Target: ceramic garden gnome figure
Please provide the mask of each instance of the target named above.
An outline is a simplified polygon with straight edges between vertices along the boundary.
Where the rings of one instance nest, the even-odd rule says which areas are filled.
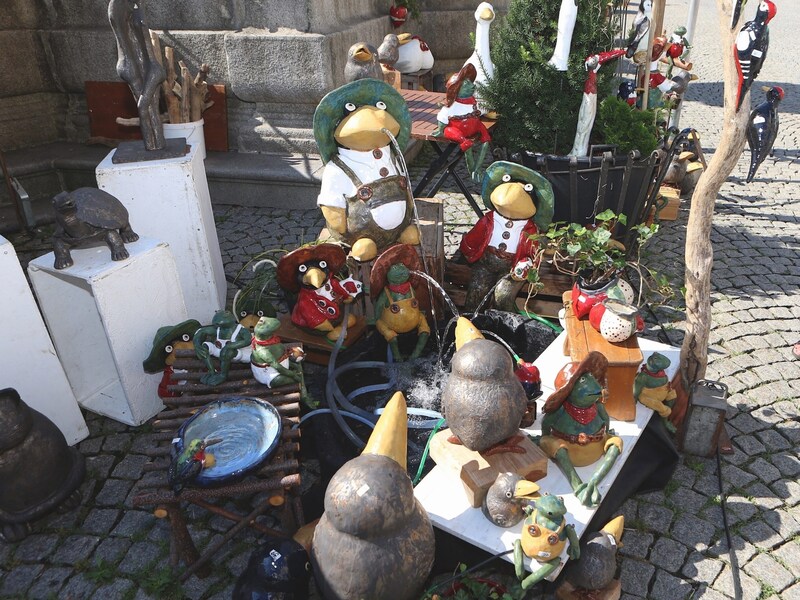
[[[468,311],[474,311],[482,300],[499,279],[509,274],[518,263],[526,262],[535,252],[539,244],[533,237],[547,229],[551,223],[554,207],[554,198],[551,184],[541,175],[521,165],[505,161],[498,161],[489,166],[484,175],[481,194],[488,211],[462,239],[460,246],[461,253],[473,267],[465,305]]]
[[[386,406],[362,454],[343,465],[330,481],[325,496],[325,510],[314,532],[311,557],[315,579],[323,597],[329,600],[387,600],[409,600],[417,598],[433,564],[434,554],[434,536],[432,526],[425,510],[414,496],[411,481],[406,472],[407,419],[405,397],[398,391]]]
[[[610,419],[602,402],[608,366],[608,360],[598,352],[590,352],[584,360],[576,366],[568,364],[571,374],[566,384],[550,395],[543,408],[542,437],[539,442],[541,449],[556,462],[567,477],[576,496],[584,506],[593,506],[599,504],[601,497],[598,486],[615,462],[622,450],[622,440],[610,431]],[[587,483],[582,481],[574,468],[593,464],[601,461]]]
[[[351,245],[351,255],[358,261],[373,260],[380,250],[394,243],[419,244],[419,231],[412,221],[414,209],[413,200],[401,154],[409,141],[411,121],[407,106],[401,95],[385,82],[372,79],[362,79],[345,85],[327,94],[316,109],[314,117],[314,135],[325,166],[317,202],[323,213],[331,239]]]
[[[422,307],[429,305],[427,290],[418,277],[410,272],[422,270],[422,263],[415,249],[411,246],[399,244],[388,248],[373,264],[370,280],[370,289],[373,295],[377,295],[377,300],[375,304],[376,328],[389,344],[395,361],[403,361],[398,340],[399,335],[415,332],[417,336],[417,343],[408,358],[412,360],[418,358],[424,348],[431,331]]]
[[[345,266],[346,256],[341,247],[334,244],[318,244],[299,248],[283,256],[278,263],[277,272],[278,283],[283,290],[299,294],[291,315],[292,323],[299,327],[327,337],[328,341],[335,342],[338,338],[342,328],[343,316],[343,304],[352,302],[362,289],[362,284],[351,277],[340,281],[335,275]],[[356,318],[349,314],[347,326],[352,327],[356,322]]]

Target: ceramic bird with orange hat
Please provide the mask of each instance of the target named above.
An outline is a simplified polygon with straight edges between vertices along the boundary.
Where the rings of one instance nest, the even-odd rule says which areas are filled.
[[[314,135],[325,166],[317,202],[321,208],[331,240],[349,245],[351,256],[360,261],[371,261],[383,249],[395,243],[419,245],[419,231],[413,222],[414,204],[402,155],[410,137],[411,121],[409,110],[402,96],[388,84],[374,79],[360,79],[330,92],[322,100],[315,111],[313,125]]]
[[[336,341],[341,331],[343,318],[342,304],[352,302],[362,289],[362,283],[349,278],[341,281],[335,276],[345,265],[346,255],[340,246],[333,244],[319,244],[301,247],[283,256],[277,264],[277,281],[281,288],[287,291],[298,294],[297,300],[292,310],[291,319],[294,325],[327,337],[330,342]],[[347,326],[352,327],[357,319],[349,314]]]
[[[397,336],[416,332],[417,342],[408,359],[413,360],[419,357],[430,335],[430,328],[422,304],[428,305],[427,291],[420,281],[419,277],[412,275],[411,271],[420,271],[423,265],[415,249],[411,246],[399,244],[388,248],[373,264],[370,279],[370,289],[373,294],[377,294],[377,300],[374,307],[376,319],[375,325],[378,331],[389,344],[394,360],[403,361]]]
[[[344,464],[332,478],[325,493],[324,512],[313,534],[311,558],[315,580],[324,598],[328,600],[410,600],[419,597],[421,589],[433,566],[434,552],[434,533],[426,511],[415,497],[411,481],[406,472],[407,434],[407,413],[405,397],[398,391],[387,404],[361,455]]]
[[[610,419],[602,402],[609,361],[600,352],[592,351],[577,366],[569,365],[571,374],[567,382],[549,397],[543,406],[542,435],[538,446],[557,463],[566,476],[576,496],[584,506],[596,506],[602,498],[597,486],[615,462],[622,451],[623,443],[610,429]],[[574,468],[593,464],[601,461],[588,481],[582,481]]]

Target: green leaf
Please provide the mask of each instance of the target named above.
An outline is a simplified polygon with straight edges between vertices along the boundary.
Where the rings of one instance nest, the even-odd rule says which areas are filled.
[[[575,256],[581,249],[581,245],[572,243],[573,244],[567,244],[566,248],[569,255],[570,256]]]

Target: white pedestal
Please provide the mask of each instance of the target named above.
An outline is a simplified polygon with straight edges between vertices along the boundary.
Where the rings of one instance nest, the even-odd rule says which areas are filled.
[[[0,295],[0,312],[3,316],[4,333],[0,338],[0,388],[13,387],[30,407],[47,416],[62,432],[68,444],[72,445],[87,437],[89,432],[47,330],[37,307],[13,246],[4,237],[0,236],[0,279],[3,291]]]
[[[55,270],[53,253],[34,259],[28,268],[33,287],[76,398],[84,408],[131,425],[139,425],[160,411],[164,407],[157,393],[160,374],[145,374],[141,363],[149,354],[155,332],[161,326],[179,323],[188,317],[174,259],[167,244],[148,238],[141,238],[137,242],[126,245],[131,257],[122,261],[111,261],[108,246],[72,250],[74,266],[61,270]]]
[[[96,176],[99,188],[117,197],[129,211],[132,229],[140,235],[162,240],[168,243],[174,256],[189,316],[205,324],[210,323],[215,311],[224,307],[227,287],[213,215],[203,159],[196,146],[192,146],[188,155],[179,158],[123,164],[112,164],[113,151],[96,167]]]
[[[521,536],[522,524],[506,529],[496,526],[484,516],[479,508],[472,508],[462,488],[457,472],[443,465],[436,465],[413,491],[427,512],[434,526],[454,535],[492,554],[508,551]],[[538,481],[541,491],[562,496],[568,512],[567,521],[574,525],[578,537],[582,536],[599,506],[590,508],[583,506],[574,495],[567,479],[555,463],[551,460],[546,477]],[[604,498],[631,453],[653,413],[651,409],[637,403],[635,421],[628,422],[611,420],[611,427],[623,441],[623,451],[598,487]],[[555,389],[553,383],[556,375],[569,359],[562,353],[566,334],[562,333],[534,362],[541,372],[543,395],[537,400],[538,418],[531,428],[524,430],[532,435],[541,435],[542,410],[544,402]],[[671,381],[678,368],[680,349],[640,338],[639,342],[645,361],[653,352],[660,352],[673,362],[666,372]],[[584,482],[595,472],[596,464],[575,469]],[[565,548],[561,555],[562,564],[545,579],[554,581],[569,559]],[[530,558],[524,558],[527,571],[533,571]],[[502,558],[513,563],[513,554],[506,554]]]

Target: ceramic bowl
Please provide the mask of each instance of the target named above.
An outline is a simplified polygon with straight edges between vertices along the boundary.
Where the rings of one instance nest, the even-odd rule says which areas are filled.
[[[279,444],[281,433],[281,418],[274,406],[267,402],[254,397],[231,397],[212,402],[185,422],[180,428],[173,444],[179,454],[192,439],[204,439],[221,438],[222,441],[209,447],[207,452],[214,456],[215,464],[203,470],[191,484],[203,487],[229,483],[243,476],[260,465],[273,454]]]

